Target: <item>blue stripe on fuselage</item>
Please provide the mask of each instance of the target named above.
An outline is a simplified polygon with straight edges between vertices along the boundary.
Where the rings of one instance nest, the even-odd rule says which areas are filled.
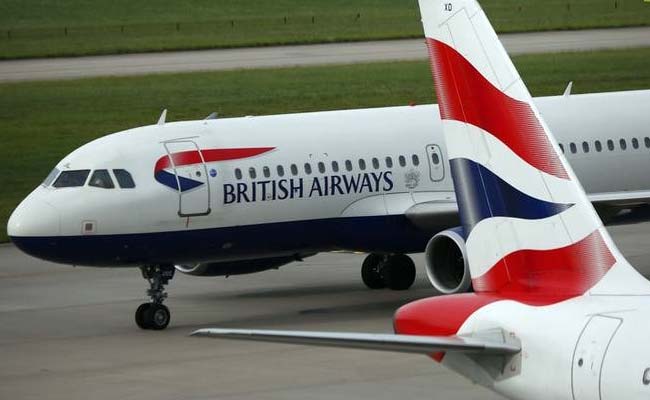
[[[139,265],[158,263],[177,263],[210,260],[214,261],[259,258],[280,254],[288,254],[304,250],[314,251],[353,250],[369,252],[404,253],[422,252],[433,234],[457,224],[457,220],[439,220],[439,226],[434,226],[428,231],[419,230],[403,215],[338,218],[285,222],[207,229],[135,234],[44,237],[11,237],[12,241],[23,251],[36,257],[60,263],[93,266]]]

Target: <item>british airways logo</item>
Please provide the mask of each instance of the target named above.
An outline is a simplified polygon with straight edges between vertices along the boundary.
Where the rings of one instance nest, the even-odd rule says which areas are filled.
[[[387,192],[392,190],[394,186],[392,175],[392,171],[362,173],[347,175],[330,175],[313,177],[311,181],[304,178],[293,178],[274,180],[266,180],[250,182],[228,183],[223,184],[223,204],[258,202],[256,201],[269,201],[354,194]]]
[[[218,149],[189,150],[170,154],[159,158],[156,163],[154,169],[154,177],[156,181],[172,189],[184,192],[198,187],[204,185],[204,181],[183,177],[173,171],[177,168],[198,164],[241,159],[260,155],[271,151],[275,149],[274,147],[260,147],[256,148],[240,148]]]
[[[298,177],[252,181],[248,182],[224,183],[222,189],[224,205],[232,204],[332,196],[355,194],[367,194],[393,191],[394,186],[392,170],[383,171],[317,176],[308,178]],[[178,172],[180,168],[214,162],[236,160],[262,155],[276,149],[273,147],[209,149],[182,151],[163,156],[157,160],[154,169],[154,176],[157,182],[182,193],[205,185],[205,179],[195,179],[190,176],[181,176]],[[211,167],[209,174],[214,179],[217,175],[217,170]]]

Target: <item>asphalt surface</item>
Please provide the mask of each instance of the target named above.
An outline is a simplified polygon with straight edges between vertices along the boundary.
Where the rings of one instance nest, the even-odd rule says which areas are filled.
[[[421,256],[415,256],[419,276],[413,290],[400,292],[366,290],[360,281],[359,272],[363,256],[347,254],[323,254],[280,270],[229,278],[205,278],[177,275],[169,286],[170,297],[166,304],[172,309],[172,323],[165,332],[140,331],[133,323],[133,311],[144,299],[145,284],[137,270],[76,268],[43,262],[24,255],[10,245],[0,248],[0,399],[213,399],[396,399],[496,399],[500,397],[457,376],[423,356],[193,338],[186,336],[195,329],[202,327],[225,327],[349,331],[390,332],[392,311],[406,302],[435,294],[425,280]],[[630,261],[646,275],[650,275],[650,222],[610,227],[614,238]]]
[[[402,40],[271,47],[154,53],[102,56],[5,61],[0,62],[0,82],[64,79],[103,76],[120,76],[159,73],[225,70],[239,69],[318,65],[400,60],[417,60],[426,58],[427,54],[423,39]],[[650,27],[541,32],[506,34],[500,36],[510,54],[561,52],[650,46]]]

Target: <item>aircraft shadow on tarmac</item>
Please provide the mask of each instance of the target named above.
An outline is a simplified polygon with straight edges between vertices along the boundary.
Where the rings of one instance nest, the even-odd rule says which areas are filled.
[[[232,313],[212,320],[204,318],[199,324],[176,324],[168,329],[173,331],[209,327],[249,327],[264,328],[300,326],[335,320],[339,322],[354,321],[361,319],[378,319],[385,322],[386,327],[390,327],[393,313],[401,306],[412,301],[434,295],[434,291],[425,281],[420,281],[415,287],[407,291],[372,291],[353,284],[295,287],[284,287],[261,290],[257,289],[235,294],[191,295],[191,299],[214,305],[216,311],[228,301],[237,302],[247,298],[245,315],[237,316]],[[302,307],[288,306],[284,303],[276,306],[268,300],[276,301],[285,299],[292,303],[300,305],[301,297],[309,301]],[[322,301],[313,298],[321,295]],[[182,296],[187,300],[189,296]]]
[[[348,284],[319,286],[291,287],[267,289],[258,289],[244,293],[239,293],[233,297],[242,298],[284,298],[343,294],[348,294],[356,292],[360,293],[367,293],[371,296],[380,292],[370,290],[361,286],[357,283],[352,283]],[[427,294],[430,297],[432,288],[426,282],[416,282],[408,292],[430,289]]]

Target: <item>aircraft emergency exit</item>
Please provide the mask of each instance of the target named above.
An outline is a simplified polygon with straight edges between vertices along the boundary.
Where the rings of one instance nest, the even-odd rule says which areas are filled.
[[[194,335],[420,353],[426,354],[474,382],[512,399],[602,400],[650,398],[650,323],[650,284],[627,262],[611,239],[516,70],[479,5],[473,0],[419,0],[440,108],[440,114],[462,224],[454,231],[465,239],[474,293],[448,295],[416,301],[397,310],[394,320],[396,335],[380,334],[203,329]]]
[[[61,263],[102,267],[139,266],[150,285],[148,293],[153,302],[140,306],[135,318],[140,327],[162,329],[169,323],[169,312],[162,303],[166,295],[164,287],[177,271],[198,276],[224,276],[256,272],[277,267],[323,251],[346,250],[369,252],[361,270],[364,283],[371,288],[408,289],[415,279],[415,266],[407,254],[427,250],[427,273],[434,286],[443,293],[465,292],[471,285],[462,238],[446,233],[431,237],[457,224],[457,209],[440,121],[430,117],[439,113],[436,104],[408,107],[395,107],[166,123],[164,113],[158,124],[115,133],[90,142],[63,158],[44,181],[15,210],[8,223],[8,235],[20,249],[36,257]],[[647,111],[650,90],[537,98],[537,104],[551,126],[556,130],[568,156],[596,205],[606,210],[646,203],[650,197],[650,115]]]

